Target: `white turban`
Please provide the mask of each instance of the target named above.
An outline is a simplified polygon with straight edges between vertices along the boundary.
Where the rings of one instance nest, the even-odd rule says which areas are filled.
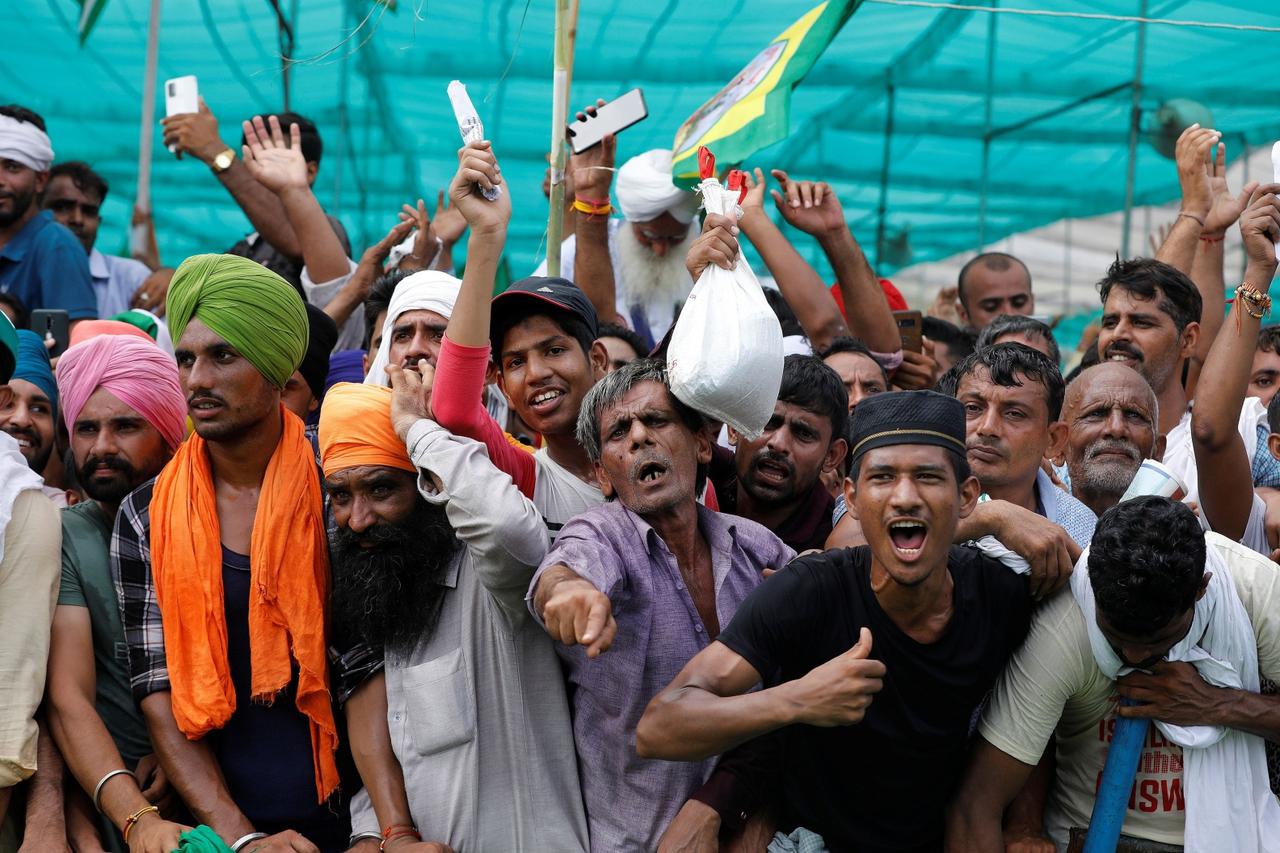
[[[382,329],[382,338],[375,357],[364,380],[364,384],[389,386],[389,380],[384,369],[389,363],[389,351],[391,343],[391,331],[396,320],[407,311],[422,310],[433,311],[446,319],[450,318],[461,287],[461,280],[442,272],[427,270],[414,273],[401,280],[393,293]]]
[[[54,153],[48,135],[33,124],[0,114],[0,158],[17,162],[37,172],[48,171],[54,159]]]
[[[672,181],[672,154],[668,149],[653,149],[630,159],[618,170],[616,194],[619,206],[625,219],[631,222],[650,222],[668,212],[681,223],[688,224],[693,218],[696,208],[696,198],[693,192],[677,188]]]

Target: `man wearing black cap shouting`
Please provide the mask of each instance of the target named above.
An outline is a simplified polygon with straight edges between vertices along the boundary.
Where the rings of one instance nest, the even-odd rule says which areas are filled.
[[[961,775],[972,716],[1028,629],[1031,605],[1026,580],[972,549],[952,545],[958,523],[974,509],[980,489],[966,462],[964,409],[959,402],[931,391],[879,394],[860,403],[853,418],[851,474],[844,487],[850,511],[859,519],[869,545],[802,557],[752,591],[719,637],[690,661],[672,683],[650,703],[636,730],[637,751],[643,756],[693,762],[781,728],[787,767],[777,788],[780,828],[801,843],[816,832],[830,851],[907,851],[940,849],[943,842],[943,810]]]

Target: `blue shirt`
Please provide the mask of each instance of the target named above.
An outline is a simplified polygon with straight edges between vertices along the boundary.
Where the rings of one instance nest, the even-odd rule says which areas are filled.
[[[128,258],[106,255],[95,249],[89,254],[89,268],[97,306],[97,316],[104,319],[129,310],[132,298],[143,282],[152,272],[141,262]]]
[[[18,297],[29,311],[44,309],[66,309],[71,320],[97,318],[97,301],[91,281],[87,254],[78,239],[66,228],[55,222],[48,211],[40,211],[0,249],[0,292],[8,292]]]

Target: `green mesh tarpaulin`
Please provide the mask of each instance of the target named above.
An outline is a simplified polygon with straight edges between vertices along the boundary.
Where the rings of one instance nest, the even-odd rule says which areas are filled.
[[[890,165],[884,198],[884,243],[909,232],[912,262],[940,258],[977,246],[983,211],[987,241],[1066,217],[1091,215],[1123,207],[1137,23],[1019,16],[963,10],[898,6],[866,0],[791,97],[792,136],[748,161],[833,183],[859,239],[875,254],[886,143]],[[363,0],[280,0],[277,7],[295,24],[290,106],[318,122],[326,149],[315,189],[324,205],[344,221],[358,250],[386,232],[402,202],[433,195],[452,175],[459,138],[444,90],[450,79],[465,80],[501,159],[515,208],[508,252],[513,276],[532,269],[544,250],[546,203],[540,191],[549,137],[554,4],[549,0],[400,0],[395,10]],[[0,64],[0,100],[22,103],[46,115],[59,160],[86,159],[112,182],[99,247],[122,252],[133,194],[148,11],[147,0],[109,0],[83,48],[75,34],[80,5],[72,0],[1,0],[7,40]],[[815,0],[735,0],[719,4],[674,1],[582,0],[571,105],[643,87],[652,117],[620,136],[619,157],[671,144],[678,125]],[[1191,98],[1210,108],[1233,154],[1280,138],[1280,78],[1274,72],[1278,34],[1148,24],[1140,104],[1144,132],[1153,127],[1158,106],[1174,98]],[[276,8],[267,0],[164,0],[158,78],[195,74],[229,144],[238,144],[240,119],[283,105]],[[170,156],[156,134],[153,192],[162,258],[173,265],[192,252],[226,249],[249,229],[246,220],[205,166]],[[1119,15],[1137,15],[1249,25],[1280,26],[1276,0],[1019,0],[1024,8]],[[1147,143],[1138,145],[1134,203],[1157,203],[1177,196],[1173,164]],[[886,256],[877,266],[886,274],[906,259]],[[983,139],[990,134],[988,175],[982,178]],[[806,257],[821,257],[812,244],[796,237]]]

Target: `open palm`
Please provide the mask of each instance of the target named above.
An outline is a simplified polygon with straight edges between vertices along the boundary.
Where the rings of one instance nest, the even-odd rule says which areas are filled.
[[[308,186],[308,174],[307,165],[301,149],[300,130],[297,124],[290,125],[290,139],[287,143],[277,118],[274,114],[269,120],[270,128],[269,134],[261,116],[255,116],[253,120],[244,122],[243,127],[246,143],[242,149],[245,165],[256,180],[272,192],[279,193],[290,188],[304,188]]]

